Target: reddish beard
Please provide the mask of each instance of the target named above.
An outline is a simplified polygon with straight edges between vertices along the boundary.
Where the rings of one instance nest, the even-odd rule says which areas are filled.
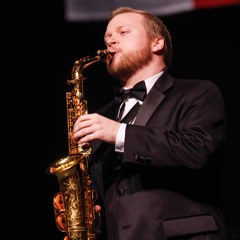
[[[135,51],[131,51],[127,53],[125,53],[121,52],[121,57],[117,63],[113,62],[108,64],[107,67],[109,74],[116,78],[120,80],[124,86],[126,82],[133,74],[144,66],[148,64],[152,57],[151,51],[151,47],[148,43],[145,48]]]

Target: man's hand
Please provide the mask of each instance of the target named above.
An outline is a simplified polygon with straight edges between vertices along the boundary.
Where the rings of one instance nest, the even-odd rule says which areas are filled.
[[[114,144],[116,140],[117,133],[119,129],[120,125],[120,123],[107,118],[95,113],[93,114],[89,114],[80,116],[76,122],[74,126],[73,134],[72,139],[76,139],[80,138],[79,142],[78,143],[80,144],[88,142],[96,139],[109,143]]]

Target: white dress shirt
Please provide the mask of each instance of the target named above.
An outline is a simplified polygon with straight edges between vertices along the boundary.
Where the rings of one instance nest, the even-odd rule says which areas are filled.
[[[121,123],[120,127],[117,134],[115,145],[115,151],[118,152],[124,152],[125,134],[127,124],[123,123]],[[125,103],[125,107],[123,112],[122,119],[124,118],[124,117],[138,101],[140,105],[143,103],[142,101],[135,98],[128,98],[123,102]],[[161,72],[143,81],[145,81],[147,95],[151,89],[156,81],[163,73],[163,71],[161,71]],[[133,124],[135,119],[130,123]],[[120,107],[121,108],[122,104]]]

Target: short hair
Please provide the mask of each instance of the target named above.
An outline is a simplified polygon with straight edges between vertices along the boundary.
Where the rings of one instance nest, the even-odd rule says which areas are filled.
[[[142,15],[144,19],[144,25],[147,33],[150,39],[161,36],[164,40],[163,56],[165,64],[167,69],[169,68],[172,60],[172,39],[170,34],[167,28],[164,24],[162,20],[158,18],[154,15],[148,12],[127,7],[119,7],[110,14],[108,21],[108,23],[116,16],[123,13],[136,13]]]

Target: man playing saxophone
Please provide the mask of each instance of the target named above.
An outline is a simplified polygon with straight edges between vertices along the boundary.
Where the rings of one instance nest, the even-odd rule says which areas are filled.
[[[114,10],[110,16],[104,39],[108,50],[114,55],[111,61],[107,64],[108,72],[114,77],[119,79],[123,87],[118,93],[115,99],[104,107],[97,113],[80,116],[74,126],[73,139],[79,139],[79,144],[90,142],[92,147],[91,162],[91,171],[94,184],[103,201],[102,210],[105,217],[107,240],[157,240],[176,239],[207,240],[226,239],[222,218],[216,207],[218,202],[217,187],[217,170],[219,163],[218,153],[225,138],[225,111],[222,97],[216,86],[209,81],[176,79],[167,72],[171,61],[172,49],[172,41],[168,30],[161,20],[149,13],[124,7]],[[97,206],[98,212],[101,206]]]

